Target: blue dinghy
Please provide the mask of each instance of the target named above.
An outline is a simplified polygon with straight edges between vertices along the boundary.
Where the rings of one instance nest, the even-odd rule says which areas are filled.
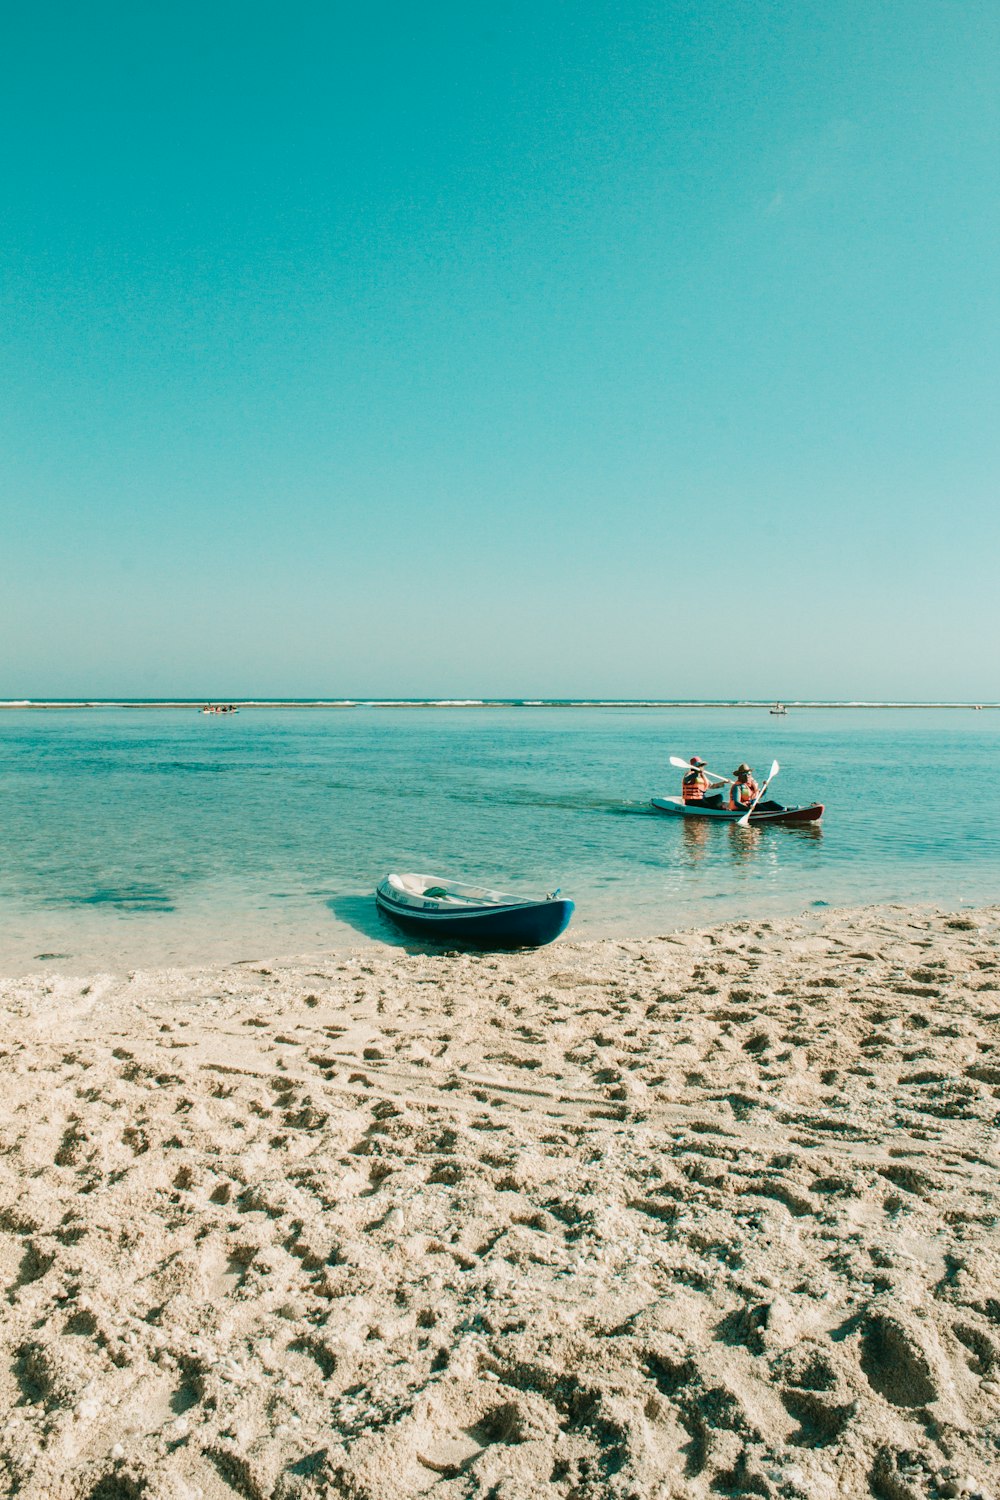
[[[571,919],[575,903],[554,893],[540,902],[428,875],[390,873],[380,882],[374,894],[378,908],[404,930],[425,940],[458,942],[485,948],[510,948],[537,947],[551,942],[563,932]]]

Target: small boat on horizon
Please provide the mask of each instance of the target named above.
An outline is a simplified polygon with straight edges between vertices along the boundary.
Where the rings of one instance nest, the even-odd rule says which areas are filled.
[[[490,949],[510,949],[542,946],[554,940],[568,927],[575,905],[555,891],[541,900],[524,898],[435,876],[412,873],[389,873],[376,887],[375,898],[378,909],[405,931],[424,940],[457,942]]]
[[[770,714],[775,715],[783,715],[787,714],[787,708],[782,702],[776,701],[769,711]]]

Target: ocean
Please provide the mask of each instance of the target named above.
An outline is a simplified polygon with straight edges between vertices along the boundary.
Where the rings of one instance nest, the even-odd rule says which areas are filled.
[[[570,938],[646,936],[731,919],[792,915],[823,906],[924,902],[953,909],[1000,900],[1000,801],[992,793],[1000,743],[1000,712],[963,709],[793,708],[782,718],[758,707],[638,706],[260,706],[225,716],[202,716],[194,706],[6,709],[0,713],[0,972],[19,973],[43,966],[78,973],[286,956],[402,939],[373,908],[373,886],[389,869],[459,877],[530,895],[559,888],[578,903]],[[775,757],[783,768],[770,793],[785,803],[822,801],[828,809],[820,825],[750,829],[683,822],[651,811],[651,795],[677,795],[681,773],[669,767],[669,755],[700,755],[723,774],[745,759],[762,775]]]

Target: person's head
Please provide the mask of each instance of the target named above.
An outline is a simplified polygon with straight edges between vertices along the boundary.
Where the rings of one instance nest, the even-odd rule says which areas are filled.
[[[690,763],[691,767],[699,770],[705,766],[706,762],[699,757],[695,756],[691,756]]]
[[[740,780],[745,780],[752,775],[751,767],[745,763],[741,763],[733,774]]]

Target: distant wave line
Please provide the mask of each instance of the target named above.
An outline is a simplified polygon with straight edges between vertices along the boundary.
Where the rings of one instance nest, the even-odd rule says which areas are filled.
[[[772,709],[775,700],[724,699],[582,698],[378,698],[301,698],[252,699],[199,697],[164,699],[116,698],[112,699],[18,699],[0,700],[0,709],[56,710],[61,709],[129,709],[152,708],[198,709],[207,703],[223,703],[243,708],[511,708],[575,708]],[[1000,708],[998,702],[883,700],[784,700],[788,709],[940,709],[987,710]]]

